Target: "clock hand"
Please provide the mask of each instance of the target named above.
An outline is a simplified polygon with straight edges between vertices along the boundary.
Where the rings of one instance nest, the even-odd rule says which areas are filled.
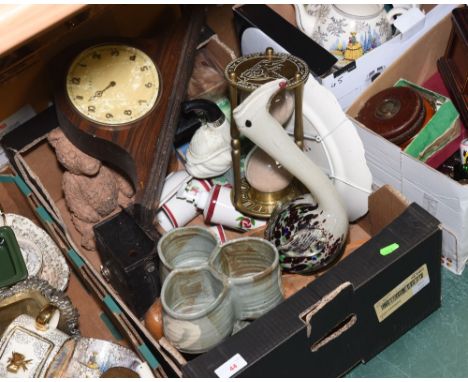
[[[90,101],[95,98],[100,97],[102,96],[105,91],[111,87],[113,87],[117,84],[116,83],[115,81],[111,81],[103,90],[96,91],[94,95],[90,97],[89,101]]]

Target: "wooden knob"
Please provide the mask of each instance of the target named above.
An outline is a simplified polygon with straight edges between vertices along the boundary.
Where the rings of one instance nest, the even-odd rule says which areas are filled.
[[[162,307],[161,300],[158,298],[149,309],[146,314],[144,322],[146,327],[152,336],[157,340],[163,337],[164,333],[163,332]]]

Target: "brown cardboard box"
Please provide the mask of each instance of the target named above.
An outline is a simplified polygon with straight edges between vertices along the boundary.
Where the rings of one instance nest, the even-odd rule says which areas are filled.
[[[358,122],[355,122],[366,150],[366,159],[373,175],[374,181],[377,185],[390,184],[404,194],[411,201],[418,203],[440,220],[443,225],[443,265],[452,271],[458,274],[462,273],[468,258],[468,237],[465,232],[468,224],[468,186],[462,185],[443,174],[403,152],[396,146],[377,135]],[[451,22],[451,17],[447,16],[435,26],[392,65],[351,105],[347,112],[351,117],[355,117],[363,105],[371,96],[384,89],[393,86],[400,78],[408,80],[418,85],[422,85],[437,72],[437,60],[444,55],[452,27]]]
[[[67,293],[80,314],[79,320],[79,324],[81,335],[94,338],[98,338],[120,343],[123,345],[129,346],[128,342],[124,340],[112,326],[108,327],[109,319],[97,302],[88,292],[75,273],[71,272]],[[41,206],[32,194],[28,193],[23,193],[27,188],[10,169],[4,169],[0,176],[0,204],[4,213],[12,213],[21,215],[31,220],[36,224],[42,226],[42,220],[36,209]]]
[[[130,339],[137,335],[144,339],[146,348],[140,348],[140,353],[154,368],[160,364],[169,376],[220,376],[220,366],[229,367],[233,356],[239,355],[246,363],[230,374],[241,376],[340,376],[358,363],[369,359],[438,307],[440,303],[440,232],[437,221],[415,205],[408,205],[399,193],[388,187],[382,187],[369,198],[370,213],[351,227],[349,239],[343,258],[325,273],[308,277],[285,275],[284,280],[290,298],[243,330],[208,352],[197,357],[185,357],[163,338],[159,342],[152,338],[143,326],[99,274],[100,261],[97,253],[83,250],[78,245],[80,237],[70,222],[70,215],[65,205],[60,186],[62,171],[44,135],[57,126],[54,108],[49,108],[25,125],[9,134],[6,140],[14,166],[46,210],[51,222],[58,231],[56,239],[73,248],[78,257],[71,258],[72,263],[78,261],[77,274],[85,267],[103,295],[104,305],[127,325],[125,333]],[[37,66],[33,66],[21,75],[12,76],[0,90],[4,91],[12,82],[18,82],[24,90],[31,82],[31,73],[42,73],[45,64],[40,59]],[[31,98],[24,92],[22,101],[37,99],[42,106],[47,99],[46,92]],[[388,255],[381,255],[381,249],[397,242],[400,248]],[[387,301],[404,292],[405,300],[396,298],[397,304],[389,311]],[[96,18],[107,25],[101,31],[109,27],[110,15]],[[122,14],[118,5],[110,14]],[[126,32],[133,32],[131,25]],[[230,232],[231,238],[238,234]]]
[[[132,314],[112,288],[101,279],[102,284],[141,334],[169,375],[202,376],[217,376],[215,369],[239,352],[249,367],[239,372],[242,376],[261,375],[262,363],[257,364],[266,353],[279,354],[290,352],[297,337],[289,338],[292,328],[283,325],[281,331],[275,330],[275,335],[265,336],[264,328],[284,322],[283,315],[300,308],[297,315],[324,300],[324,315],[334,314],[324,322],[320,313],[316,318],[317,322],[313,326],[319,328],[313,343],[329,340],[328,333],[345,318],[342,311],[335,307],[344,296],[356,295],[355,306],[349,308],[357,315],[359,324],[330,346],[311,356],[310,362],[322,364],[317,360],[330,352],[336,353],[341,344],[363,335],[361,331],[375,330],[374,343],[354,349],[349,357],[340,356],[341,361],[331,366],[317,367],[312,375],[337,376],[343,374],[358,362],[368,359],[397,337],[440,305],[440,233],[437,222],[415,205],[409,206],[404,198],[392,188],[385,186],[372,194],[369,200],[369,213],[351,226],[346,248],[341,261],[326,271],[311,276],[283,275],[283,282],[288,300],[209,352],[193,359],[188,359],[163,338],[159,342],[150,336],[140,321]],[[77,252],[97,273],[101,265],[98,252],[85,250],[79,246],[80,236],[71,223],[70,214],[65,204],[60,185],[60,181],[63,171],[46,139],[45,133],[57,125],[54,110],[51,108],[6,137],[16,167],[28,185],[43,202],[51,216],[68,234],[68,239]],[[391,311],[380,323],[377,319],[380,315],[374,306],[403,282],[416,275],[425,279],[420,291],[406,305],[403,301],[395,312]],[[377,251],[396,241],[401,246],[394,256],[380,257]],[[309,375],[301,366],[292,361],[297,376]],[[338,290],[331,301],[327,296],[344,282],[353,285]],[[301,354],[298,359],[310,353],[303,344],[294,350]],[[307,326],[302,320],[293,325],[298,330]],[[239,233],[226,230],[228,238],[238,237]],[[204,224],[200,217],[190,224]],[[275,375],[278,371],[270,365],[273,371],[265,375]],[[250,327],[259,329],[258,335]],[[422,275],[421,267],[427,270]]]

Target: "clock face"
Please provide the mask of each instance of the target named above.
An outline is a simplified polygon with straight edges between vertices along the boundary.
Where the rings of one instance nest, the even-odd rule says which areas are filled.
[[[147,114],[157,102],[160,91],[160,85],[159,74],[155,64],[148,55],[136,48],[125,45],[112,44],[93,46],[80,53],[73,61],[68,71],[66,81],[66,88],[69,99],[75,108],[84,116],[92,121],[102,124],[113,126],[131,123]]]

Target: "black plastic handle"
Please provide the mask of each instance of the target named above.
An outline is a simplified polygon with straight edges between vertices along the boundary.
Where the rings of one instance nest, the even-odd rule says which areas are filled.
[[[209,100],[203,99],[193,99],[195,100],[186,101],[182,103],[181,107],[184,114],[187,114],[193,111],[197,113],[201,113],[204,115],[207,122],[215,122],[224,117],[224,115],[220,108],[213,102]]]

